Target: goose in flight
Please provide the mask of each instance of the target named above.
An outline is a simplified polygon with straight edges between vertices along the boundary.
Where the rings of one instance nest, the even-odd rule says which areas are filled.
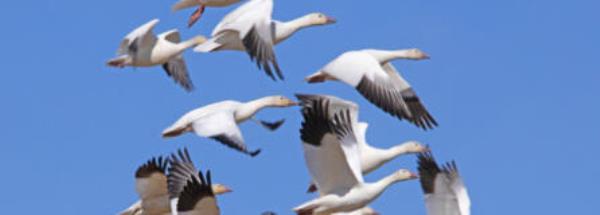
[[[334,23],[336,20],[321,13],[312,13],[288,22],[283,22],[272,20],[271,17],[273,6],[273,0],[250,0],[223,18],[221,22],[216,26],[212,33],[212,37],[206,43],[196,47],[193,51],[202,52],[211,52],[223,50],[234,50],[247,52],[252,60],[255,61],[259,69],[264,69],[265,73],[273,80],[279,79],[283,80],[284,78],[276,58],[273,46],[288,38],[297,31],[305,27],[330,24]]]
[[[176,11],[192,7],[197,7],[197,9],[193,12],[188,21],[188,27],[190,27],[200,19],[206,7],[224,7],[240,2],[240,0],[180,0],[172,6],[172,11]]]
[[[219,215],[220,212],[215,195],[217,193],[212,183],[210,170],[206,172],[206,177],[202,172],[197,170],[192,161],[186,149],[182,150],[184,151],[178,150],[178,156],[174,154],[171,155],[168,179],[169,194],[174,198],[177,197],[175,208],[177,209],[177,214],[184,215]]]
[[[310,173],[318,188],[320,194],[318,198],[307,202],[293,209],[298,215],[321,215],[342,212],[351,212],[362,208],[374,200],[390,185],[397,182],[416,178],[417,176],[409,171],[402,169],[374,183],[364,183],[360,167],[358,145],[353,128],[353,123],[357,119],[353,119],[349,109],[341,110],[330,117],[329,103],[328,99],[320,99],[311,104],[303,104],[302,113],[304,118],[300,132],[303,145],[305,160]]]
[[[171,214],[171,202],[177,199],[182,189],[176,190],[172,189],[167,179],[172,177],[170,172],[168,176],[166,172],[168,164],[173,165],[171,160],[160,157],[156,157],[151,159],[137,169],[135,174],[136,180],[136,190],[141,198],[125,210],[119,213],[123,215],[162,214]],[[221,184],[212,184],[212,190],[217,194],[221,194],[231,192],[229,188]],[[183,151],[179,151],[180,156],[188,163],[191,163],[187,149]]]
[[[418,167],[421,185],[425,195],[425,203],[428,215],[470,215],[470,199],[468,195],[467,190],[459,174],[458,169],[454,161],[445,164],[440,167],[436,162],[433,156],[430,152],[418,154]]]
[[[412,49],[391,51],[368,49],[367,50],[351,51],[342,54],[315,73],[305,78],[307,82],[312,83],[323,82],[329,80],[334,80],[343,82],[355,88],[359,93],[376,106],[399,119],[405,119],[419,127],[426,130],[434,128],[438,124],[427,110],[408,82],[403,78],[391,63],[390,61],[396,59],[405,59],[420,60],[429,58],[426,54],[418,49]]]
[[[158,24],[159,19],[154,19],[137,28],[127,35],[122,41],[117,52],[117,57],[110,59],[107,63],[108,66],[122,68],[126,66],[139,67],[150,67],[158,65],[162,65],[168,76],[172,78],[187,91],[193,90],[193,85],[188,73],[187,67],[183,58],[182,53],[187,49],[205,42],[206,38],[202,36],[198,36],[186,41],[181,42],[180,34],[176,29],[167,31],[156,36],[153,32],[153,28]]]
[[[362,174],[365,175],[370,173],[390,161],[399,156],[415,153],[425,152],[429,150],[428,147],[416,141],[408,141],[387,149],[382,149],[369,145],[366,140],[366,134],[368,126],[368,123],[364,122],[358,122],[353,125],[356,135]],[[359,107],[356,103],[333,96],[327,95],[319,95],[297,94],[297,97],[302,105],[309,105],[314,104],[321,99],[325,99],[329,100],[330,118],[334,116],[331,115],[337,113],[343,109],[349,109],[351,115],[354,119],[358,119]],[[317,188],[314,184],[311,184],[308,189],[309,193],[315,192]]]
[[[173,124],[162,132],[162,136],[166,138],[178,136],[184,133],[193,132],[199,136],[213,139],[240,152],[253,156],[260,154],[260,149],[249,151],[246,146],[241,131],[237,125],[250,119],[271,130],[277,129],[283,122],[283,120],[271,123],[254,119],[253,116],[262,109],[268,107],[287,107],[296,105],[296,103],[290,99],[283,96],[268,96],[251,101],[245,103],[231,100],[222,101],[198,108],[185,114]]]

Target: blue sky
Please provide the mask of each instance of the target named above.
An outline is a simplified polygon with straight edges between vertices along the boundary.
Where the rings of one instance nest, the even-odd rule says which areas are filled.
[[[263,148],[263,154],[253,159],[227,149],[209,140],[190,135],[164,141],[160,136],[161,131],[185,112],[208,103],[226,99],[247,100],[267,95],[280,94],[291,96],[296,92],[334,94],[361,104],[361,118],[371,124],[367,137],[372,146],[387,147],[413,138],[431,145],[438,160],[455,159],[469,188],[475,214],[588,214],[596,208],[600,177],[599,152],[600,67],[597,59],[600,46],[599,2],[590,0],[422,1],[412,0],[384,1],[374,4],[363,1],[275,1],[274,19],[288,20],[318,10],[339,19],[336,25],[303,30],[275,49],[286,78],[286,82],[273,82],[254,66],[245,53],[227,52],[210,54],[184,53],[197,91],[188,94],[169,80],[160,68],[114,69],[105,67],[105,61],[113,55],[123,36],[137,26],[153,18],[161,19],[156,32],[179,28],[184,39],[199,34],[207,35],[223,15],[233,8],[207,10],[204,17],[191,30],[185,27],[190,10],[177,13],[170,12],[171,1],[116,0],[96,1],[7,1],[1,9],[3,76],[0,80],[1,124],[0,162],[4,164],[0,200],[4,214],[114,214],[136,200],[133,175],[135,168],[152,156],[169,153],[187,145],[199,167],[213,170],[213,180],[229,185],[235,191],[219,198],[223,214],[256,214],[268,210],[291,215],[291,208],[313,197],[304,193],[309,176],[303,159],[298,130],[301,118],[297,108],[264,110],[258,117],[269,120],[288,119],[279,131],[271,133],[252,123],[241,125],[250,148]],[[393,49],[419,47],[432,56],[432,60],[417,62],[396,61],[395,65],[412,84],[440,125],[436,130],[425,132],[389,116],[370,104],[351,88],[340,83],[309,85],[301,81],[343,51],[365,48]],[[372,206],[383,214],[425,214],[421,191],[417,180],[397,184],[386,191]],[[414,155],[397,159],[366,178],[371,182],[401,167],[416,170]]]

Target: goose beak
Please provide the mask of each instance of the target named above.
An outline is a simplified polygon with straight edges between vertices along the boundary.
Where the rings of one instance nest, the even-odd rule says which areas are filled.
[[[337,20],[335,18],[328,16],[326,18],[326,24],[332,24],[337,22]]]
[[[412,172],[410,174],[410,179],[415,179],[420,177],[416,174]]]
[[[218,188],[214,190],[215,194],[221,194],[233,192],[233,190],[232,190],[228,187],[223,185],[219,185],[221,186],[218,186]]]
[[[288,106],[295,106],[299,105],[299,103],[290,99],[286,99],[285,101],[285,105]]]

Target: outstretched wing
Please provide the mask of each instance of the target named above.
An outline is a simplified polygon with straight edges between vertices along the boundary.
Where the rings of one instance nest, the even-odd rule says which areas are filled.
[[[438,125],[435,120],[429,113],[407,81],[402,78],[391,63],[387,63],[381,66],[384,72],[383,74],[373,73],[375,74],[371,77],[364,75],[356,88],[363,96],[386,112],[401,119],[405,119],[423,129],[431,129]]]
[[[252,151],[248,150],[245,144],[240,130],[235,121],[234,117],[233,112],[229,111],[220,111],[205,116],[193,122],[192,126],[195,133],[200,136],[211,138],[229,147],[241,152],[252,156],[256,156],[261,150],[256,150]]]

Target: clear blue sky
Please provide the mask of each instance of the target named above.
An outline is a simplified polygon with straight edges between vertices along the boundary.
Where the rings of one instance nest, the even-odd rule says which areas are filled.
[[[208,103],[226,99],[246,100],[273,94],[292,96],[295,92],[334,94],[361,104],[361,118],[371,124],[367,139],[373,146],[388,147],[406,140],[415,139],[431,145],[438,160],[456,159],[470,191],[473,214],[589,214],[597,209],[600,175],[600,132],[600,83],[598,56],[600,46],[599,1],[588,0],[420,1],[415,0],[381,1],[376,5],[358,1],[275,1],[275,19],[287,20],[310,12],[319,11],[338,18],[336,25],[303,30],[275,49],[286,77],[286,82],[273,82],[252,64],[245,53],[229,52],[209,54],[184,53],[197,91],[188,94],[168,79],[161,68],[115,69],[105,67],[105,61],[113,56],[123,36],[137,26],[153,18],[161,18],[157,32],[179,27],[185,39],[198,34],[207,35],[224,14],[234,8],[208,9],[200,22],[190,30],[185,27],[190,10],[172,14],[170,0],[150,1],[146,0],[62,1],[43,0],[39,1],[6,1],[0,11],[3,76],[0,80],[0,110],[2,142],[0,148],[0,161],[3,165],[0,200],[3,214],[114,214],[136,200],[133,173],[138,166],[152,156],[165,154],[187,145],[199,167],[212,169],[214,181],[228,184],[235,191],[219,198],[223,214],[258,214],[266,209],[291,215],[291,208],[313,197],[304,193],[309,177],[303,158],[298,132],[301,118],[297,108],[265,110],[258,116],[269,121],[285,117],[287,121],[279,131],[271,133],[252,123],[241,126],[250,148],[263,148],[263,153],[253,160],[213,142],[192,135],[170,140],[160,138],[161,131],[185,112]],[[426,62],[394,62],[412,84],[440,125],[436,130],[425,132],[392,118],[370,104],[351,88],[340,83],[309,85],[302,82],[304,76],[315,71],[343,51],[368,47],[388,49],[418,47],[433,57]],[[417,180],[398,184],[387,190],[372,206],[384,214],[425,214],[421,191]],[[372,181],[399,168],[416,169],[414,155],[397,159],[366,178]]]

